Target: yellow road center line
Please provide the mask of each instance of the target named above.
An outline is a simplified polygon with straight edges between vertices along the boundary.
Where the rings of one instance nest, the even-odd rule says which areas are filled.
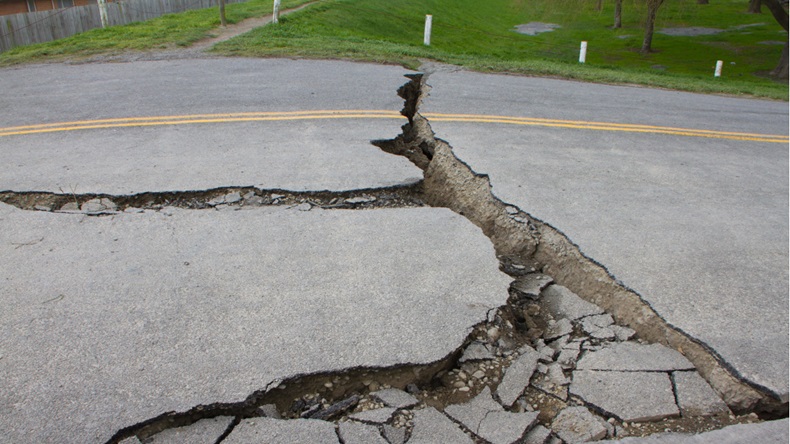
[[[592,122],[574,122],[561,123],[539,122],[524,120],[500,119],[486,119],[472,118],[474,119],[434,117],[429,120],[436,122],[444,121],[486,123],[500,123],[521,125],[581,129],[604,131],[646,133],[675,135],[691,137],[696,137],[777,143],[790,143],[788,136],[721,132],[706,130],[682,129],[655,127],[626,126],[618,125],[603,125]]]
[[[185,121],[195,121],[199,122],[203,119],[226,119],[231,122],[238,118],[298,117],[307,116],[314,116],[311,118],[321,118],[321,116],[344,116],[360,114],[369,115],[379,115],[399,118],[403,117],[398,112],[382,110],[316,110],[312,111],[274,112],[221,113],[217,114],[207,114],[137,117],[102,119],[64,122],[0,128],[0,132],[9,131],[22,131],[30,129],[69,127],[77,125],[87,125],[135,122],[163,122],[172,120]]]
[[[458,114],[425,113],[426,118],[433,117],[433,120],[446,118],[449,119],[473,119],[474,121],[495,119],[495,121],[504,120],[508,123],[563,124],[574,125],[597,126],[608,128],[649,129],[665,131],[670,130],[686,132],[707,133],[722,135],[733,135],[763,137],[783,137],[787,140],[788,136],[733,132],[729,132],[714,130],[705,130],[647,125],[635,124],[628,124],[604,122],[580,121],[563,120],[539,118],[533,118],[506,116],[490,115]]]
[[[31,125],[0,128],[0,137],[7,136],[96,129],[213,123],[337,119],[404,119],[398,112],[383,110],[315,110],[311,111],[231,113],[138,117],[88,120]],[[521,117],[471,114],[426,113],[425,117],[433,121],[481,123],[493,123],[593,130],[660,134],[775,143],[789,143],[788,136],[668,127],[647,125]]]

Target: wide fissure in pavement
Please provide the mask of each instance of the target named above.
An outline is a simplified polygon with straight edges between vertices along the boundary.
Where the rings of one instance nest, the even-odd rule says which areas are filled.
[[[91,215],[105,215],[121,212],[135,212],[141,210],[160,210],[166,207],[189,209],[205,209],[209,208],[226,209],[261,206],[296,206],[308,210],[313,207],[324,209],[348,209],[403,208],[424,206],[421,196],[422,183],[389,187],[341,191],[295,191],[279,189],[262,189],[254,187],[223,187],[199,191],[148,192],[129,195],[118,195],[87,193],[69,193],[0,191],[0,201],[24,210],[48,211],[71,213],[83,213]]]
[[[521,261],[541,264],[543,271],[584,298],[611,313],[617,322],[635,329],[640,338],[665,345],[680,351],[695,364],[698,370],[734,411],[745,412],[749,411],[774,412],[781,416],[787,415],[787,405],[778,394],[742,377],[707,345],[670,325],[636,292],[623,286],[600,264],[589,258],[559,230],[501,201],[492,194],[488,176],[478,174],[454,154],[449,144],[435,136],[427,120],[419,112],[420,104],[430,89],[423,74],[408,75],[412,80],[398,90],[406,103],[402,112],[410,121],[403,128],[403,133],[394,140],[373,142],[385,151],[405,156],[424,171],[424,190],[426,202],[432,206],[447,207],[463,215],[480,227],[492,241],[498,254],[505,257],[518,257]],[[513,215],[518,213],[525,224],[514,223]]]
[[[423,76],[416,76],[399,91],[406,101],[403,113],[409,120],[398,139],[374,142],[385,151],[407,157],[424,171],[425,181],[409,186],[338,193],[326,192],[300,193],[244,187],[227,187],[195,192],[147,193],[130,196],[0,192],[0,201],[28,210],[76,212],[98,215],[141,209],[159,210],[169,207],[200,209],[213,207],[221,209],[245,206],[283,205],[335,209],[429,206],[450,208],[479,226],[493,243],[503,270],[515,278],[539,270],[610,313],[618,323],[633,328],[641,339],[660,343],[682,351],[735,412],[785,416],[787,406],[765,389],[745,381],[710,349],[664,322],[637,294],[618,284],[601,265],[586,257],[560,232],[519,209],[505,204],[492,195],[487,177],[477,174],[454,155],[450,146],[434,136],[428,121],[419,114],[419,103],[429,90]],[[548,329],[547,321],[523,306],[523,300],[512,298],[507,306],[501,307],[489,316],[489,322],[477,325],[460,347],[441,360],[426,365],[401,365],[383,368],[357,368],[334,372],[299,375],[273,382],[239,403],[221,403],[197,406],[185,412],[169,412],[118,431],[108,442],[118,442],[133,435],[143,439],[170,428],[184,426],[206,418],[228,416],[236,418],[216,441],[225,440],[242,419],[266,416],[265,406],[274,405],[279,412],[289,412],[292,418],[334,419],[347,414],[360,402],[359,395],[384,387],[414,388],[441,394],[440,406],[466,401],[477,390],[453,391],[444,389],[460,381],[462,352],[473,343],[490,340],[492,335],[511,338],[508,353],[535,339],[529,332]],[[496,387],[511,360],[503,359],[486,373],[487,384]],[[567,402],[548,390],[548,403]],[[678,392],[674,387],[674,373],[670,373],[676,402]]]
[[[697,369],[727,402],[732,410],[739,413],[759,412],[767,417],[784,416],[786,407],[767,390],[745,381],[710,349],[664,322],[638,294],[618,284],[603,266],[586,257],[560,232],[517,208],[505,204],[492,195],[487,177],[476,173],[453,154],[451,147],[435,137],[427,120],[419,114],[419,103],[428,91],[424,76],[416,75],[398,91],[406,101],[402,113],[410,120],[403,128],[403,133],[395,139],[374,141],[375,145],[387,152],[405,156],[424,171],[424,181],[420,185],[420,200],[431,206],[446,207],[464,216],[481,228],[493,243],[504,271],[516,278],[525,272],[541,270],[613,315],[619,324],[631,326],[642,339],[663,344],[682,351],[695,365]],[[488,329],[505,332],[521,345],[528,342],[530,329],[546,327],[546,320],[526,314],[515,298],[510,304],[497,310],[497,322],[480,324],[455,353],[430,366],[409,366],[386,369],[357,369],[346,372],[304,376],[279,384],[281,388],[262,391],[246,408],[245,415],[257,416],[254,409],[266,404],[275,404],[280,411],[289,411],[298,399],[306,406],[324,403],[317,411],[321,411],[346,401],[350,393],[364,393],[372,389],[359,381],[370,378],[371,373],[381,374],[377,379],[386,386],[401,387],[436,387],[438,379],[460,369],[458,359],[465,347],[485,337]],[[674,375],[670,373],[675,400],[678,404],[678,392],[674,382]],[[563,402],[555,395],[549,394],[550,402]],[[327,394],[327,385],[336,391]],[[148,429],[142,436],[148,435],[154,429]],[[323,394],[317,398],[310,393]],[[295,389],[287,393],[277,391]],[[503,375],[500,368],[496,376]]]

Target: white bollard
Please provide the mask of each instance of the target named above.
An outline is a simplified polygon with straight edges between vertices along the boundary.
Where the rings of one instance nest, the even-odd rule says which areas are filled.
[[[721,74],[723,66],[723,61],[719,60],[718,60],[716,64],[715,70],[714,77],[721,77]]]
[[[98,4],[101,24],[102,28],[106,28],[109,24],[108,23],[108,16],[106,0],[98,0]]]
[[[277,23],[279,23],[279,16],[280,0],[274,0],[273,9],[273,15],[272,22],[276,24]]]
[[[581,43],[579,57],[579,63],[584,63],[586,62],[586,58],[587,46],[588,42],[586,41],[582,41]]]
[[[430,46],[431,37],[432,21],[432,15],[426,15],[425,21],[424,36],[424,45],[426,46]]]

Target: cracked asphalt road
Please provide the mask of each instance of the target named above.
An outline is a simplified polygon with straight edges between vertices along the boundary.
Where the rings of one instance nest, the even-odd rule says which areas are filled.
[[[787,400],[788,343],[787,252],[787,104],[547,80],[438,71],[428,81],[434,88],[423,112],[620,123],[775,136],[782,143],[484,122],[434,121],[433,127],[476,172],[490,174],[494,195],[565,232],[587,254],[644,297],[668,322],[710,346],[743,377]],[[116,127],[75,131],[0,136],[0,147],[6,160],[0,176],[0,190],[123,195],[152,191],[198,190],[232,186],[301,191],[378,188],[418,182],[422,173],[404,158],[386,155],[368,142],[395,136],[402,121],[393,117],[209,123],[147,127]],[[94,350],[101,339],[82,336],[69,341],[68,332],[89,332],[96,324],[46,324],[58,319],[46,310],[68,298],[41,305],[60,295],[57,282],[89,295],[107,295],[107,287],[93,277],[102,260],[94,255],[115,243],[100,220],[85,222],[100,227],[71,238],[61,221],[82,226],[80,216],[28,214],[4,205],[2,218],[12,222],[4,232],[4,302],[15,301],[4,314],[0,367],[4,380],[16,382],[3,390],[3,419],[15,423],[11,438],[60,437],[37,408],[59,398],[79,415],[62,417],[77,442],[104,441],[119,429],[169,409],[184,409],[206,401],[205,374],[179,389],[188,395],[166,407],[155,402],[171,390],[170,382],[141,379],[138,385],[157,394],[150,398],[125,388],[118,378],[108,386],[112,408],[90,395],[96,382],[57,381],[66,371],[77,375],[89,366],[124,375],[130,368],[106,366],[89,353],[73,363],[68,354]],[[3,128],[101,119],[324,110],[399,110],[403,103],[393,93],[404,81],[402,68],[337,62],[209,59],[106,64],[33,66],[0,70],[5,87]],[[266,253],[268,244],[244,243],[228,213],[207,224],[173,222],[189,217],[178,211],[168,216],[148,215],[153,232],[186,230],[190,234],[138,243],[128,239],[124,251],[155,255],[174,238],[176,244],[164,249],[173,263],[184,264],[184,250],[202,256],[236,245],[219,257],[238,260]],[[443,294],[458,294],[457,286],[503,292],[490,245],[474,260],[426,265],[428,285],[460,263],[482,271],[445,276],[451,284]],[[399,360],[410,363],[409,351],[440,345],[432,335],[445,329],[451,338],[420,360],[428,361],[454,349],[453,341],[498,302],[458,302],[471,313],[449,327],[433,318],[426,333],[414,334]],[[233,281],[233,286],[212,288],[212,300],[229,291],[246,295],[242,282],[260,273],[205,271],[210,286]],[[427,209],[461,246],[487,240],[453,215],[440,216]],[[172,338],[165,327],[184,315],[175,304],[128,326],[163,328],[160,339]],[[229,402],[266,383],[242,376],[244,384],[222,389],[213,400]],[[269,377],[341,365],[325,363],[319,348],[312,358],[322,365],[272,368]],[[432,254],[458,255],[451,240],[428,235],[422,246],[438,242]],[[146,295],[168,293],[164,288],[123,293],[131,314]],[[374,294],[414,275],[411,270],[364,288]],[[23,356],[23,350],[47,350],[48,333],[67,339],[50,354]],[[354,365],[391,365],[393,355],[373,345],[374,358]],[[125,261],[107,263],[106,279],[119,273],[140,273]],[[47,258],[47,248],[63,249],[62,257],[23,263],[30,248]],[[333,241],[372,243],[376,237],[349,230]],[[378,323],[361,310],[355,327],[381,334]],[[422,248],[401,247],[394,256],[401,267]],[[272,236],[277,240],[315,229],[294,221],[291,233]],[[332,288],[365,283],[349,276],[327,283]],[[338,356],[359,356],[358,344],[347,341]],[[22,361],[38,372],[32,378],[18,373]],[[211,366],[210,361],[177,362],[189,368]],[[115,216],[117,233],[127,233],[123,216]],[[96,241],[96,248],[71,246],[69,242]],[[208,307],[203,312],[227,313],[232,308]],[[198,252],[199,238],[198,233],[212,238]],[[396,336],[415,331],[413,326],[401,332],[396,324],[391,330]],[[166,271],[162,279],[179,279],[177,271]],[[322,293],[320,286],[302,288],[308,294]],[[364,275],[379,272],[373,259]],[[294,259],[293,270],[310,268]],[[79,305],[59,309],[80,314]],[[427,222],[416,219],[412,234]],[[119,352],[118,345],[107,349],[108,357]],[[329,306],[321,318],[334,318]],[[388,309],[371,309],[386,318]],[[316,267],[331,274],[331,264]],[[383,291],[382,300],[397,297]],[[152,365],[167,359],[164,353]]]

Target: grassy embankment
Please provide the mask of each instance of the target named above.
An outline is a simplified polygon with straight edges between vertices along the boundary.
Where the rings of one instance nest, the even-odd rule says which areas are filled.
[[[635,84],[699,92],[751,95],[785,100],[789,97],[787,83],[772,81],[764,76],[778,61],[782,47],[774,42],[785,42],[787,35],[769,13],[746,14],[746,0],[718,0],[708,5],[698,5],[695,0],[676,0],[665,2],[660,11],[656,28],[697,26],[724,29],[720,34],[692,37],[670,36],[656,33],[653,43],[654,53],[639,54],[643,34],[644,2],[640,0],[624,0],[622,28],[613,31],[613,1],[605,0],[601,11],[597,11],[595,0],[322,0],[282,19],[280,25],[263,27],[218,45],[214,50],[220,54],[259,57],[285,56],[290,57],[336,58],[398,64],[415,69],[425,59],[463,66],[473,70],[554,76],[595,82]],[[44,60],[61,57],[78,57],[134,50],[154,50],[178,45],[187,46],[209,35],[220,24],[216,8],[165,16],[148,22],[91,31],[63,40],[15,49],[0,55],[0,65]],[[251,0],[243,4],[228,5],[228,18],[231,23],[250,17],[271,13],[272,0]],[[535,21],[561,25],[553,32],[530,36],[514,33],[514,26]],[[422,45],[424,14],[433,14],[432,46]],[[582,39],[589,42],[586,65],[578,64],[579,43]],[[716,59],[725,61],[723,77],[712,78]],[[283,9],[308,2],[304,0],[283,0]]]
[[[692,37],[678,37],[656,34],[653,42],[654,54],[639,54],[643,36],[644,1],[624,0],[622,28],[613,31],[613,1],[605,0],[602,11],[596,11],[596,0],[325,0],[283,19],[281,25],[261,28],[217,46],[216,51],[226,55],[337,58],[401,64],[415,69],[426,58],[478,70],[555,76],[596,82],[637,84],[699,92],[744,94],[787,100],[788,85],[764,77],[778,62],[782,45],[760,43],[785,41],[787,35],[766,10],[764,14],[746,14],[746,0],[718,0],[708,5],[698,5],[695,0],[667,1],[660,11],[656,28],[698,26],[725,29],[721,34]],[[513,32],[514,26],[534,21],[559,24],[562,28],[533,37]],[[433,15],[432,45],[428,48],[422,45],[424,17],[427,13]],[[588,41],[587,64],[578,64],[579,45],[582,40]],[[714,79],[713,74],[716,60],[725,61],[723,78]]]

